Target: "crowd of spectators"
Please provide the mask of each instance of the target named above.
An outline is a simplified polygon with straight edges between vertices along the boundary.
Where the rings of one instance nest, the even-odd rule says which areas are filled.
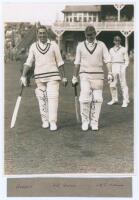
[[[32,26],[30,23],[9,23],[5,24],[5,40],[4,44],[5,48],[5,62],[12,60],[16,59],[15,58],[15,54],[17,45],[18,45],[25,36],[25,35]]]

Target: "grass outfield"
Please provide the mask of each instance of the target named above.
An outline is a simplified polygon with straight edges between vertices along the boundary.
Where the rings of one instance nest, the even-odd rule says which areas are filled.
[[[108,106],[107,102],[111,99],[108,85],[105,80],[104,93],[104,100],[100,120],[100,129],[97,133],[90,130],[86,132],[81,131],[80,124],[76,123],[74,104],[74,93],[70,81],[67,88],[60,87],[60,92],[58,120],[58,131],[54,132],[50,132],[49,130],[41,128],[41,123],[38,104],[34,91],[35,85],[32,80],[32,86],[24,90],[20,108],[15,128],[10,129],[10,123],[16,100],[20,90],[19,80],[20,74],[20,70],[19,63],[12,62],[5,65],[5,174],[33,174],[68,173],[133,173],[133,64],[131,64],[127,71],[127,79],[131,101],[128,108],[121,108],[122,101],[120,91],[119,104],[112,106]],[[68,77],[71,81],[73,65],[70,63],[66,63],[66,73]]]

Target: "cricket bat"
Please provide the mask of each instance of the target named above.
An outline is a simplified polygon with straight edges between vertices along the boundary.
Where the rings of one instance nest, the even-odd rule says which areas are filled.
[[[80,118],[79,111],[78,106],[79,108],[78,100],[77,87],[77,85],[74,86],[75,100],[75,110],[77,122],[80,122]]]
[[[22,96],[22,94],[24,86],[22,84],[21,89],[19,96],[17,98],[16,105],[15,103],[14,111],[12,117],[11,124],[10,128],[12,128],[16,125],[15,124],[17,117],[18,111],[19,109]]]

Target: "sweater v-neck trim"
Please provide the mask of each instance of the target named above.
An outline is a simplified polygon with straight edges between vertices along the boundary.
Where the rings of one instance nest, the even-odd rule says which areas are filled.
[[[90,54],[93,54],[97,46],[97,43],[95,43],[94,47],[91,51],[87,46],[86,41],[84,41],[84,44],[87,50]]]
[[[40,42],[36,42],[36,47],[38,51],[42,54],[46,54],[48,51],[50,47],[50,43],[47,43],[45,48],[43,50],[41,47],[39,43]]]

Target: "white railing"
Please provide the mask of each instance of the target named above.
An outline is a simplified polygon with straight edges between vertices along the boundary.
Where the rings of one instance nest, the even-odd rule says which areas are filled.
[[[99,30],[103,31],[104,30],[114,30],[112,31],[117,30],[129,30],[133,31],[134,29],[134,23],[133,21],[125,22],[126,21],[122,22],[112,22],[108,21],[110,22],[58,22],[54,23],[53,28],[58,30],[63,29],[66,31],[67,30],[84,30],[87,25],[93,25],[96,29],[96,30],[100,31]]]

